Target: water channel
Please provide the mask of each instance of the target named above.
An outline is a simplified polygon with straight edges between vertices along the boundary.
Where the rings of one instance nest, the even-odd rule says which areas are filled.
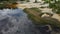
[[[33,23],[32,25],[32,21],[28,19],[27,14],[22,11],[24,10],[20,9],[2,9],[4,10],[0,10],[0,34],[40,34],[39,30],[36,29],[34,25]]]

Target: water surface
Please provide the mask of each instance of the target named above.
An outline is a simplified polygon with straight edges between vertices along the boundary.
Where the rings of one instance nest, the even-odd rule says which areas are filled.
[[[2,9],[4,10],[0,10],[0,34],[40,34],[39,30],[35,29],[34,24],[32,24],[32,21],[28,19],[26,12],[25,14],[22,9]]]

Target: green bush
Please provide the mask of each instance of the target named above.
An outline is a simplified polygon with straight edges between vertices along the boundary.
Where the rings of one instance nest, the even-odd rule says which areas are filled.
[[[5,4],[0,4],[0,9],[1,9],[5,8]]]

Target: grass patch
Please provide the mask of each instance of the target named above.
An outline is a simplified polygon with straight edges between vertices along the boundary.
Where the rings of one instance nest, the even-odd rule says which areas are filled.
[[[36,8],[34,7],[29,9],[39,12],[40,12],[42,11],[38,8]]]

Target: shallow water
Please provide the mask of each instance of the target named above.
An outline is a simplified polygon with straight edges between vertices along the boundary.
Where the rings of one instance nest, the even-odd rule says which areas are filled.
[[[0,10],[0,34],[40,34],[39,30],[36,29],[34,25],[33,23],[32,25],[32,21],[27,18],[27,14],[22,11],[24,10],[20,9],[2,9],[4,10]]]

